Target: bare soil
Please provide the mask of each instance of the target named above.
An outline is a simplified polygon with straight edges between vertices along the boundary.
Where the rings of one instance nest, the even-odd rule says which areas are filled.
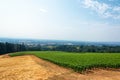
[[[83,74],[77,73],[71,70],[72,69],[67,69],[59,66],[47,61],[43,60],[31,55],[21,56],[14,57],[10,57],[7,55],[2,55],[4,56],[0,56],[0,80],[120,80],[120,69],[111,70],[99,69],[90,70],[89,73],[85,73]]]

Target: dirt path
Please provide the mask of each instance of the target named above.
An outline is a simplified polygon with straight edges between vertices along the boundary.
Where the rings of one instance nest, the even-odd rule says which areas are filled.
[[[13,57],[3,56],[1,57],[0,55],[0,80],[120,80],[120,70],[116,71],[108,70],[104,70],[100,69],[92,70],[92,73],[84,74],[80,74],[73,71],[72,70],[61,67],[58,66],[52,63],[45,61],[34,56],[26,55],[28,56],[21,56]]]

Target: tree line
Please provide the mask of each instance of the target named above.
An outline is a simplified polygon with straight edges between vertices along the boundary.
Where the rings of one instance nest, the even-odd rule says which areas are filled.
[[[74,52],[89,52],[104,53],[120,53],[120,46],[111,46],[103,45],[99,46],[91,45],[46,45],[42,46],[38,45],[34,47],[29,47],[28,45],[27,49],[31,51],[31,50],[34,51],[59,51]]]
[[[7,43],[0,43],[0,54],[10,53],[13,52],[26,51],[26,48],[24,44],[16,44],[5,42]]]
[[[59,51],[63,51],[74,52],[91,52],[104,53],[120,53],[120,46],[108,46],[104,45],[100,46],[90,45],[79,45],[81,46],[77,45],[79,46],[73,45],[68,46],[70,45],[60,45],[62,46],[57,46],[55,50]]]
[[[39,44],[35,46],[24,45],[26,44],[22,43],[24,44],[16,44],[5,42],[7,43],[1,43],[0,41],[0,54],[11,53],[12,52],[27,51],[60,51],[75,52],[90,52],[105,53],[120,53],[120,46],[109,46],[103,45],[99,46],[91,45],[46,45],[42,46]]]

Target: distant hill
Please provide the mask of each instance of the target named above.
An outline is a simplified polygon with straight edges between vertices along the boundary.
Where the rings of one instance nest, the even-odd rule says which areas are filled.
[[[29,45],[34,45],[38,44],[45,45],[92,45],[99,46],[103,45],[112,46],[120,46],[120,42],[88,42],[84,41],[86,42],[82,41],[74,41],[60,40],[53,40],[39,39],[41,40],[35,39],[19,39],[15,38],[17,39],[7,38],[0,38],[0,42],[4,42],[15,43],[19,43],[19,44],[23,43]]]

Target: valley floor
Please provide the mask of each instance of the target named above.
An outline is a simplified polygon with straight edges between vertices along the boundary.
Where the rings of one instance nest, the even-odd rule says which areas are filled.
[[[59,66],[47,61],[43,60],[31,55],[21,56],[14,57],[10,57],[7,55],[3,56],[0,56],[0,80],[120,80],[120,69],[116,70],[118,71],[112,70],[108,70],[98,69],[92,70],[88,73],[84,73],[84,74],[77,73],[71,70],[72,69],[67,69]]]

